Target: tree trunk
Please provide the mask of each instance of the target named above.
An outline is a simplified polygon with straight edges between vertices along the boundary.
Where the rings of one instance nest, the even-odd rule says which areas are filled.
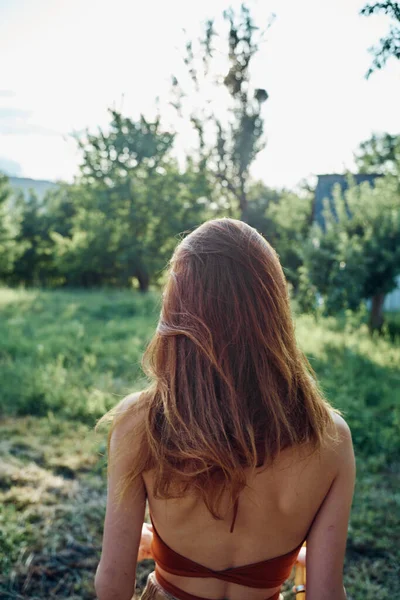
[[[375,331],[381,331],[384,323],[383,308],[385,298],[385,294],[381,293],[375,295],[372,299],[369,326],[371,333]]]
[[[141,292],[147,292],[149,287],[149,277],[148,273],[144,270],[140,268],[137,272],[137,278],[139,283],[139,287]]]
[[[247,195],[244,190],[243,190],[240,195],[239,201],[240,201],[241,216],[241,220],[246,223],[248,222],[248,202]]]

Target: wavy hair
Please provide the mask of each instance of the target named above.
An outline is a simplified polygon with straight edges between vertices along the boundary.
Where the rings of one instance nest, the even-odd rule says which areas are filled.
[[[147,470],[154,471],[154,496],[160,498],[178,498],[190,492],[198,495],[215,518],[221,518],[221,500],[227,490],[233,503],[246,485],[246,470],[262,463],[268,467],[283,448],[309,443],[316,449],[325,441],[332,418],[330,407],[319,390],[310,365],[296,344],[286,281],[276,252],[254,228],[238,220],[223,218],[205,222],[180,242],[171,258],[159,322],[155,333],[143,356],[143,369],[152,381],[135,404],[115,418],[110,434],[117,423],[134,412],[141,412],[141,431],[132,432],[143,437],[139,452],[133,460],[131,473],[125,485]]]

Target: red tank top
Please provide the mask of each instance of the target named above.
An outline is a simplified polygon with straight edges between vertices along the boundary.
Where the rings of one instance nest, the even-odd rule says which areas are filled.
[[[177,553],[166,544],[159,535],[153,523],[153,531],[152,554],[156,563],[156,579],[165,590],[180,600],[204,600],[206,599],[185,592],[165,579],[158,570],[157,566],[169,573],[179,576],[199,578],[213,578],[252,588],[269,588],[280,587],[289,576],[294,565],[303,542],[296,548],[284,555],[255,563],[238,567],[229,568],[222,571],[216,571],[193,561]],[[236,501],[234,509],[234,516],[231,528],[232,532],[236,517],[238,505]],[[268,600],[279,600],[279,592],[268,598]]]

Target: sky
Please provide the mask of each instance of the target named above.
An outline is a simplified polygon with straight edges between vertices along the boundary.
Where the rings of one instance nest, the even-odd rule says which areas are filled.
[[[79,155],[73,134],[87,129],[106,128],[108,121],[107,108],[114,107],[135,119],[142,113],[149,117],[155,114],[157,96],[162,117],[169,118],[167,108],[171,74],[183,74],[182,50],[184,41],[183,28],[192,38],[198,34],[204,19],[220,16],[227,0],[49,0],[0,0],[0,168],[9,174],[39,179],[71,181],[78,172]],[[254,84],[267,90],[269,97],[265,105],[266,149],[257,157],[251,175],[274,187],[293,187],[302,180],[318,173],[342,172],[353,167],[353,154],[359,144],[374,132],[400,133],[400,62],[391,60],[383,70],[365,78],[372,59],[368,51],[389,29],[389,19],[384,16],[360,17],[359,12],[365,0],[251,0],[257,24],[262,27],[276,14],[253,68]],[[192,147],[193,138],[187,125],[175,124],[179,132],[176,151],[179,156]],[[219,110],[225,109],[220,99]]]

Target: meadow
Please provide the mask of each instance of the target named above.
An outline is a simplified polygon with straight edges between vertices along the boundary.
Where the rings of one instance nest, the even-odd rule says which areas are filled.
[[[142,352],[151,336],[159,314],[160,300],[158,293],[141,294],[127,291],[34,291],[1,289],[0,297],[0,598],[31,600],[61,598],[88,600],[94,598],[93,575],[99,558],[105,503],[106,433],[93,433],[96,420],[126,394],[145,386],[140,364]],[[357,483],[350,525],[345,570],[345,583],[350,600],[385,600],[398,598],[400,574],[400,348],[397,335],[370,338],[362,316],[349,314],[339,318],[316,318],[304,315],[296,316],[296,329],[299,342],[314,368],[331,403],[342,411],[351,428],[357,460]],[[148,560],[138,567],[137,588],[141,590],[152,564]],[[292,599],[288,590],[284,598]]]

